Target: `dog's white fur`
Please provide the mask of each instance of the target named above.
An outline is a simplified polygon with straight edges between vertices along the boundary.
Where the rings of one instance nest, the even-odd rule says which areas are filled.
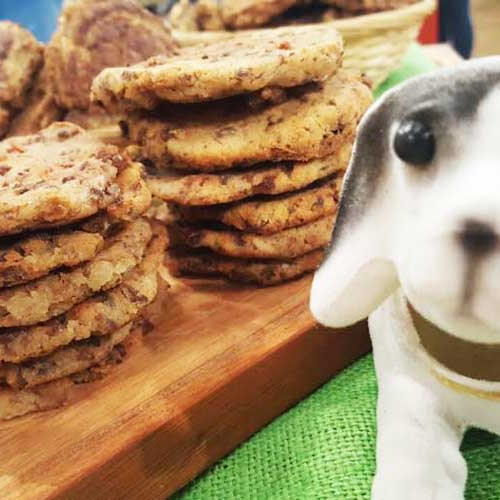
[[[419,78],[396,88],[375,104],[362,121],[347,175],[339,211],[344,226],[337,238],[335,229],[330,254],[315,275],[311,293],[311,310],[319,322],[332,327],[344,327],[368,316],[379,389],[378,407],[377,468],[372,494],[373,500],[463,500],[467,469],[458,447],[466,427],[475,426],[500,434],[500,402],[482,397],[472,392],[480,390],[500,393],[500,383],[473,379],[452,372],[430,357],[421,345],[408,309],[407,300],[425,318],[456,337],[481,343],[500,343],[500,247],[483,259],[477,269],[472,300],[467,308],[462,307],[469,255],[458,244],[456,236],[465,219],[485,221],[500,235],[500,58],[489,58]],[[422,107],[436,110],[444,116],[437,134],[437,153],[432,165],[426,170],[403,164],[392,148],[393,137],[404,115]],[[383,162],[374,188],[368,190],[371,197],[356,216],[350,213],[359,202],[360,192],[345,186],[356,183],[361,156],[371,154],[369,142],[383,139],[384,134],[389,146],[384,156],[371,158],[372,163]],[[485,91],[473,113],[456,120],[457,99],[464,98],[461,90],[468,85],[473,89],[487,71],[491,74]],[[369,124],[384,112],[382,135],[368,138]],[[454,389],[437,378],[436,373],[469,388],[468,392]]]

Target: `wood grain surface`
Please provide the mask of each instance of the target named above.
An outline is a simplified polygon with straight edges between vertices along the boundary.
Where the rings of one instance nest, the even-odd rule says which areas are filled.
[[[221,281],[176,281],[169,292],[162,294],[151,316],[156,327],[138,350],[107,379],[78,389],[73,404],[61,409],[25,417],[0,424],[0,499],[38,500],[49,498],[74,499],[164,499],[351,362],[370,349],[366,327],[362,324],[348,331],[328,333],[316,324],[308,311],[309,277],[280,286],[262,289],[229,285]]]

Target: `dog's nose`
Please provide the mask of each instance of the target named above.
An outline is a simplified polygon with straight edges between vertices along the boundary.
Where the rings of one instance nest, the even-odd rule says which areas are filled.
[[[468,254],[476,256],[481,256],[493,251],[499,242],[499,236],[489,224],[473,219],[469,219],[464,222],[462,229],[458,232],[457,236],[460,243],[463,248]]]

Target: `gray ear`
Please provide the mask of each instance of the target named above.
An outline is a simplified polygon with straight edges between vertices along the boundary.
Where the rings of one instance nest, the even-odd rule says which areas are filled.
[[[324,262],[314,277],[311,293],[310,306],[312,313],[319,322],[331,327],[342,327],[356,322],[366,317],[398,287],[397,275],[391,256],[397,204],[397,194],[390,171],[389,128],[391,121],[390,107],[382,104],[373,107],[362,120],[343,188],[336,225],[333,234],[331,246]]]

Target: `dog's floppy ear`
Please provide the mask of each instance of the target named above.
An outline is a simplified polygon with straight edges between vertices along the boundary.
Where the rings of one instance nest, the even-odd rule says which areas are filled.
[[[312,313],[319,322],[331,327],[340,327],[352,324],[366,317],[398,287],[397,274],[390,255],[397,207],[397,192],[394,188],[389,166],[390,158],[389,131],[391,120],[391,106],[381,103],[371,109],[361,121],[350,164],[347,171],[331,245],[325,260],[315,275],[312,286],[310,304]]]

